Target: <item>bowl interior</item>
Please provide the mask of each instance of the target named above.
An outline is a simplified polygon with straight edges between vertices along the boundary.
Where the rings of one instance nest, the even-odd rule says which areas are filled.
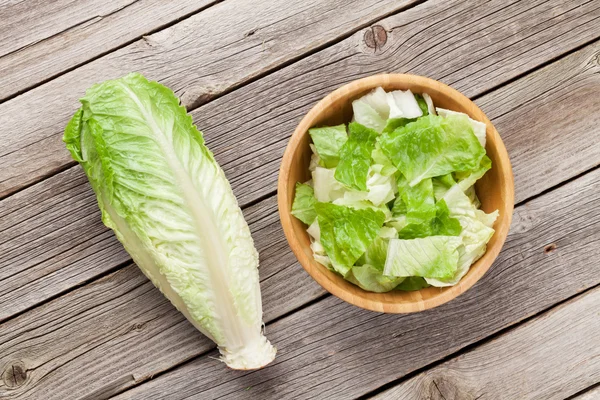
[[[511,165],[504,146],[496,130],[480,109],[467,98],[455,90],[439,82],[423,77],[396,74],[398,75],[378,75],[353,82],[333,92],[315,106],[301,122],[291,139],[285,154],[280,173],[279,196],[280,216],[285,233],[292,248],[302,265],[312,277],[328,291],[344,300],[361,307],[376,311],[397,313],[419,311],[439,305],[457,296],[475,283],[488,269],[498,254],[508,233],[514,201],[514,194]],[[428,93],[436,106],[465,113],[475,120],[485,122],[487,126],[486,152],[492,161],[492,168],[476,184],[476,191],[485,212],[499,211],[499,217],[494,225],[495,233],[488,244],[486,254],[473,265],[463,279],[455,286],[444,288],[431,287],[412,292],[394,291],[386,293],[372,293],[361,289],[314,261],[305,225],[290,214],[296,182],[304,182],[310,179],[309,166],[311,151],[309,146],[310,140],[308,129],[312,127],[348,123],[352,116],[352,101],[378,86],[387,90],[409,89],[415,93]]]

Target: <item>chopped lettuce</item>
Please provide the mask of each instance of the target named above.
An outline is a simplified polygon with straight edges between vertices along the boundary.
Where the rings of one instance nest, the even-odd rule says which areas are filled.
[[[419,107],[423,114],[425,116],[429,114],[429,108],[427,103],[423,96],[419,94],[415,94],[414,96],[417,102]]]
[[[408,291],[414,291],[431,286],[424,278],[420,277],[408,277],[403,279],[399,285],[395,287],[395,290]]]
[[[346,279],[365,290],[378,293],[389,292],[398,286],[405,278],[391,277],[383,275],[382,270],[368,264],[361,265],[353,266],[352,268],[346,277]]]
[[[485,253],[487,244],[494,233],[493,225],[498,215],[497,211],[489,214],[479,209],[480,204],[474,185],[491,167],[491,161],[485,153],[485,124],[472,120],[465,114],[434,107],[432,99],[427,93],[413,94],[410,90],[386,92],[380,87],[353,102],[354,115],[347,134],[345,125],[310,129],[312,155],[309,169],[312,174],[312,181],[297,185],[292,214],[307,224],[315,260],[365,290],[375,292],[419,290],[429,286],[443,287],[457,284],[479,258]]]
[[[422,95],[427,105],[428,109],[428,114],[437,115],[436,112],[433,101],[430,95],[426,93],[423,93]]]
[[[485,123],[478,121],[474,120],[467,116],[467,114],[462,113],[441,108],[437,107],[437,114],[443,117],[462,116],[466,116],[471,124],[473,131],[475,135],[478,139],[484,148],[486,144],[486,127]]]
[[[340,151],[340,160],[335,172],[335,178],[347,187],[353,189],[361,191],[367,191],[367,177],[371,161],[371,155],[375,145],[375,141],[378,135],[375,131],[356,122],[349,123],[349,130],[350,136],[348,140],[342,147]]]
[[[424,179],[447,174],[456,171],[467,171],[472,170],[479,166],[481,159],[485,154],[485,150],[475,136],[467,118],[463,116],[450,116],[445,118],[431,115],[421,118],[398,129],[391,133],[384,133],[380,138],[381,146],[384,152],[408,180],[410,186],[414,186]]]
[[[359,209],[327,203],[317,203],[315,206],[320,233],[321,243],[330,259],[333,268],[344,277],[377,236],[385,220],[384,212],[374,210],[369,208]]]
[[[430,237],[411,239],[390,239],[387,258],[383,273],[387,276],[398,277],[403,277],[418,276],[426,278],[448,279],[453,277],[457,269],[459,255],[458,248],[461,244],[461,238],[454,236],[428,236]]]
[[[312,178],[315,198],[320,202],[328,202],[333,201],[344,196],[346,189],[335,178],[335,169],[329,169],[321,167],[316,167],[314,171],[312,171]]]
[[[352,105],[354,114],[354,120],[363,125],[380,133],[384,128],[389,117],[390,109],[388,104],[386,92],[380,87],[375,89],[366,95],[358,99],[353,101]]]
[[[408,124],[408,123],[416,121],[416,118],[407,118],[401,117],[399,118],[394,118],[388,119],[382,133],[387,133],[392,132],[398,128],[402,127]]]
[[[398,118],[417,118],[422,116],[423,112],[418,103],[417,100],[410,90],[403,91],[401,90],[397,90],[386,93],[389,107],[389,118],[393,119]]]
[[[323,166],[327,168],[333,168],[337,166],[340,158],[340,150],[347,140],[348,139],[345,124],[334,126],[309,129],[309,134],[311,137],[317,153]]]
[[[316,212],[313,205],[316,203],[316,199],[314,195],[314,191],[312,187],[306,184],[296,183],[295,194],[291,213],[297,218],[308,225],[312,224],[316,218]]]

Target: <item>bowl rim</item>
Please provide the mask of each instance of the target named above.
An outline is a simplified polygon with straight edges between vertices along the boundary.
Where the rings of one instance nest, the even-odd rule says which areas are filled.
[[[409,74],[377,74],[349,82],[330,93],[314,105],[297,126],[289,140],[282,159],[279,171],[277,196],[280,221],[287,241],[299,262],[308,274],[328,292],[351,304],[368,310],[389,313],[406,313],[422,311],[441,305],[457,297],[471,287],[488,271],[504,245],[511,223],[514,206],[514,180],[511,163],[502,139],[493,125],[480,108],[468,98],[457,90],[439,81],[422,76]],[[290,207],[291,201],[286,190],[289,178],[289,173],[293,156],[303,137],[312,126],[308,126],[321,111],[348,94],[350,88],[361,87],[362,93],[380,86],[389,86],[391,82],[407,86],[417,85],[443,91],[445,95],[458,103],[468,106],[470,117],[486,124],[486,136],[489,144],[492,137],[499,158],[503,159],[504,168],[500,171],[504,179],[503,196],[505,205],[498,223],[494,226],[496,238],[495,245],[486,249],[486,253],[477,262],[472,265],[469,272],[456,285],[439,289],[439,293],[427,298],[420,297],[421,290],[409,292],[415,294],[415,300],[406,302],[389,302],[380,300],[386,298],[386,293],[369,292],[349,283],[357,290],[348,291],[332,281],[320,268],[326,268],[317,264],[313,257],[307,254],[294,231]]]

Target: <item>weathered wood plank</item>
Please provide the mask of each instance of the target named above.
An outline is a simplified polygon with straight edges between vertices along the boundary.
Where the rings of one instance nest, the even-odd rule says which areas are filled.
[[[96,400],[110,396],[169,367],[214,347],[212,343],[193,328],[152,285],[135,265],[131,265],[2,324],[0,328],[0,377],[7,371],[9,377],[14,367],[21,369],[26,377],[19,384],[0,379],[0,399],[30,399],[59,400],[88,398]],[[274,197],[244,210],[256,244],[260,252],[260,271],[265,321],[269,321],[321,295],[323,290],[305,273],[298,273],[301,269],[286,243],[276,214]],[[84,366],[78,362],[85,359],[96,360]],[[43,290],[37,287],[28,290]]]
[[[461,399],[465,400],[482,399],[564,399],[600,381],[600,319],[597,314],[600,307],[600,289],[597,288],[562,305],[497,338],[453,359],[416,376],[374,397],[378,400],[391,399]]]
[[[57,175],[0,202],[0,253],[7,255],[0,261],[0,303],[11,304],[0,311],[0,320],[112,269],[129,259],[120,245],[101,224],[94,198],[78,168]],[[600,121],[598,97],[592,94],[600,90],[599,66],[593,63],[600,53],[600,44],[593,44],[541,70],[524,77],[481,98],[481,104],[505,138],[515,173],[517,201],[521,201],[581,172],[600,161],[600,148],[589,141]],[[195,115],[195,121],[204,120],[216,124],[208,126],[207,141],[232,183],[234,191],[242,205],[273,188],[280,155],[263,152],[262,144],[276,154],[270,141],[283,144],[293,126],[286,132],[285,126],[296,123],[288,119],[286,106],[275,112],[271,123],[254,114],[244,115],[244,105],[250,105],[252,97],[241,95],[239,99],[239,118],[225,121],[222,129],[217,122],[219,113],[212,104],[199,110],[211,109],[211,115]],[[256,162],[249,156],[239,164],[240,148],[247,154],[256,154]],[[555,88],[557,80],[570,83],[565,90]],[[273,131],[285,139],[271,138]],[[556,114],[556,109],[569,111]]]
[[[440,307],[415,314],[395,315],[373,313],[352,306],[331,296],[267,326],[271,340],[281,350],[273,365],[250,373],[229,371],[207,356],[200,357],[121,395],[116,399],[182,399],[187,397],[208,398],[348,399],[362,395],[455,352],[585,289],[600,284],[600,278],[595,267],[600,261],[600,213],[597,204],[600,199],[600,170],[596,170],[549,193],[543,195],[517,208],[509,238],[498,260],[482,280],[460,297]]]
[[[91,84],[107,79],[122,76],[132,71],[142,72],[150,79],[159,80],[176,91],[186,106],[194,107],[263,73],[334,41],[382,17],[413,3],[418,0],[349,0],[294,2],[279,0],[257,3],[249,0],[231,0],[222,2],[161,31],[157,32],[37,87],[0,105],[0,197],[37,180],[50,175],[72,162],[60,140],[65,124],[78,106],[77,100]]]
[[[591,22],[600,15],[600,8],[593,9],[593,2],[580,5],[555,1],[540,3],[534,2],[509,4],[509,0],[498,0],[473,7],[472,3],[429,2],[379,22],[389,31],[386,44],[375,52],[363,44],[364,30],[346,40],[196,110],[193,115],[211,142],[226,148],[233,178],[247,182],[244,197],[260,196],[273,190],[278,163],[287,139],[304,113],[319,99],[332,89],[354,78],[384,71],[412,72],[431,76],[452,84],[470,96],[475,96],[594,37],[599,33],[589,28]],[[199,92],[218,83],[213,92],[218,93],[234,84],[224,71],[211,82],[187,65],[165,67],[160,50],[150,49],[142,43],[135,56],[127,57],[128,48],[90,64],[0,106],[0,140],[8,144],[0,152],[0,197],[72,163],[60,140],[60,133],[76,105],[75,100],[90,82],[123,73],[132,65],[171,86],[182,96],[185,104],[194,105],[196,99],[207,99]],[[243,58],[236,63],[244,67],[233,72],[241,76],[265,65],[253,52],[247,61]],[[226,55],[216,48],[209,57]],[[490,72],[491,76],[478,72],[478,68]],[[55,99],[71,99],[64,105]],[[198,15],[203,15],[220,7],[216,6]],[[240,146],[231,146],[231,140],[239,141]],[[519,58],[513,57],[513,51],[523,55]],[[269,54],[265,61],[272,60],[275,55]],[[114,57],[123,58],[108,65]],[[564,178],[557,175],[553,177],[559,182]],[[187,47],[183,46],[176,51],[185,52]],[[504,70],[503,74],[497,75],[495,70]],[[96,65],[101,65],[102,71],[96,71]],[[158,48],[170,47],[168,42]],[[162,76],[166,67],[169,73]]]
[[[129,256],[111,232],[102,223],[94,195],[81,168],[77,167],[52,177],[33,188],[21,192],[1,203],[0,214],[0,276],[0,321],[12,315],[130,261]],[[267,279],[276,274],[281,278],[290,276],[308,289],[306,298],[291,290],[283,296],[298,306],[322,293],[320,288],[306,275],[297,274],[296,259],[290,251],[280,226],[276,206],[276,199],[272,197],[244,210],[244,215],[250,226],[260,257],[262,278]],[[279,288],[278,283],[265,288],[267,294]],[[280,314],[287,312],[289,308],[274,312]]]
[[[52,2],[42,1],[23,1],[11,5],[0,7],[2,22],[0,26],[0,35],[3,39],[0,46],[0,101],[5,99],[64,72],[93,58],[109,52],[167,24],[176,21],[217,2],[217,0],[190,0],[171,2],[156,0],[80,1],[61,0]]]
[[[115,13],[131,4],[133,0],[118,0],[110,2],[96,2],[85,0],[76,2],[65,0],[52,2],[32,1],[0,2],[0,13],[2,20],[0,27],[0,35],[3,39],[0,43],[0,57],[36,43],[70,29],[74,26],[84,23],[93,18]]]

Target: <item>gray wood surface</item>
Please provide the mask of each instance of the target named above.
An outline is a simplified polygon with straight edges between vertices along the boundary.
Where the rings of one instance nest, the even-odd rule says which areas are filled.
[[[516,209],[509,238],[498,259],[487,274],[471,289],[456,299],[437,308],[413,314],[401,315],[379,314],[357,308],[330,296],[267,326],[267,331],[273,343],[281,350],[273,364],[261,370],[247,373],[224,370],[219,362],[214,360],[215,351],[199,357],[115,398],[119,399],[183,399],[190,396],[194,398],[261,399],[341,399],[356,398],[457,351],[583,290],[600,284],[597,268],[589,267],[600,263],[600,211],[597,206],[600,196],[600,171],[598,169],[551,192],[531,200]],[[591,335],[586,346],[597,344],[597,336]]]
[[[600,319],[597,314],[600,309],[600,289],[597,288],[562,305],[462,355],[429,370],[372,398],[377,400],[394,399],[400,400],[419,399],[459,400],[490,399],[498,400],[531,398],[549,400],[562,400],[600,381]]]
[[[0,309],[1,320],[117,267],[130,259],[115,238],[102,226],[94,197],[79,167],[73,167],[0,202],[0,252],[6,255],[0,259],[0,301],[11,305]],[[600,147],[595,143],[589,143],[590,133],[600,121],[598,98],[594,93],[600,91],[600,77],[597,73],[599,66],[594,63],[600,51],[600,44],[593,44],[483,97],[479,101],[503,136],[511,157],[516,178],[517,201],[522,201],[597,164],[599,160]],[[202,114],[194,113],[195,121],[208,121],[207,142],[232,183],[235,194],[243,205],[273,190],[280,158],[279,154],[298,119],[288,117],[287,108],[272,112],[272,123],[242,112],[243,106],[236,107],[228,98],[225,104],[217,101],[199,109]],[[232,106],[232,114],[239,110],[238,119],[224,119],[218,109],[227,109]],[[556,89],[556,80],[568,81],[573,91]],[[556,113],[556,109],[568,109],[570,112]],[[278,150],[267,144],[274,140]],[[252,122],[240,125],[242,119]]]
[[[61,0],[54,2],[0,0],[0,196],[0,234],[0,398],[5,399],[201,399],[216,398],[249,399],[356,398],[397,381],[423,391],[411,392],[436,399],[491,398],[563,398],[593,386],[576,400],[598,398],[598,299],[600,288],[576,295],[599,284],[600,172],[600,146],[596,139],[599,123],[600,5],[596,0],[560,2],[556,0],[463,2],[441,0],[256,2],[246,0],[163,2],[155,0],[119,0],[107,3]],[[298,265],[285,240],[278,219],[274,194],[278,165],[288,137],[307,110],[328,92],[350,80],[380,72],[411,72],[439,79],[474,97],[499,130],[513,160],[518,206],[507,244],[489,273],[463,296],[439,308],[412,315],[382,315],[358,309],[327,295]],[[260,253],[260,271],[267,335],[280,350],[274,364],[255,372],[228,371],[216,358],[215,346],[193,328],[146,279],[101,221],[92,193],[80,168],[71,161],[59,137],[85,88],[92,83],[124,74],[135,69],[172,87],[192,113],[233,186]],[[387,33],[376,48],[366,39],[374,23]],[[405,381],[404,376],[448,357],[448,361]],[[548,384],[542,388],[522,385],[523,376]],[[512,387],[497,385],[494,373],[504,378]],[[521,325],[521,320],[539,313],[533,320]],[[552,307],[570,297],[565,306]]]
[[[224,160],[244,174],[247,192],[242,197],[251,193],[264,194],[273,190],[278,162],[288,137],[299,119],[316,101],[335,88],[355,78],[379,72],[410,72],[426,75],[450,83],[470,96],[478,95],[600,35],[593,23],[600,15],[600,8],[593,2],[563,2],[559,0],[526,2],[496,0],[473,7],[473,3],[458,3],[433,0],[378,22],[388,31],[386,44],[376,51],[363,44],[364,31],[358,32],[345,40],[230,94],[194,112],[195,119],[208,138],[222,138],[232,157]],[[206,100],[343,35],[358,23],[366,23],[382,13],[381,6],[369,8],[358,21],[355,7],[364,8],[363,2],[356,1],[340,6],[326,1],[345,25],[332,27],[327,18],[328,13],[316,6],[296,15],[293,7],[279,7],[292,16],[284,20],[279,13],[267,14],[268,20],[258,19],[266,26],[250,36],[243,36],[257,27],[250,17],[254,13],[263,12],[261,8],[220,10],[231,2],[226,1],[174,26],[75,70],[10,101],[0,105],[0,141],[7,144],[0,151],[0,197],[73,164],[60,139],[60,133],[77,106],[77,100],[91,83],[137,70],[172,87],[187,106],[192,108]],[[193,34],[197,28],[223,33],[213,38]],[[305,27],[308,14],[323,17]],[[232,137],[241,145],[231,146]],[[338,15],[339,8],[347,11]]]
[[[217,0],[196,0],[174,1],[152,0],[81,1],[62,0],[58,1],[33,1],[11,2],[7,5],[0,6],[0,15],[2,19],[0,26],[0,72],[0,101],[16,94],[103,54],[111,51],[141,36],[213,4]]]
[[[278,0],[262,2],[259,8],[252,0],[227,0],[207,9],[168,28],[155,33],[56,78],[0,105],[0,197],[58,171],[72,162],[61,141],[61,133],[69,119],[79,105],[78,100],[89,86],[100,81],[121,76],[133,71],[139,72],[170,87],[181,97],[183,104],[193,108],[270,70],[339,39],[378,19],[412,3],[417,0],[348,0],[297,2]],[[336,23],[332,24],[331,19],[334,14]]]

